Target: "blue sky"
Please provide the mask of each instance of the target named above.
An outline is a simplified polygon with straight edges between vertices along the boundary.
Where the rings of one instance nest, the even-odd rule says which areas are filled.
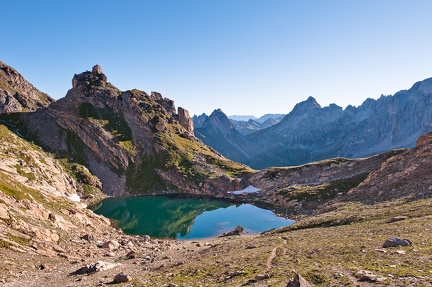
[[[22,0],[0,0],[2,15],[2,43],[0,47],[0,60],[14,67],[39,89],[58,99],[64,96],[70,87],[73,75],[91,69],[94,64],[100,64],[111,83],[123,90],[137,88],[148,92],[157,91],[194,114],[209,113],[220,107],[226,114],[259,115],[267,113],[289,113],[295,104],[312,96],[323,106],[335,103],[343,107],[349,104],[359,106],[367,97],[376,98],[410,88],[414,82],[432,77],[432,0],[315,0],[166,0],[142,1]]]

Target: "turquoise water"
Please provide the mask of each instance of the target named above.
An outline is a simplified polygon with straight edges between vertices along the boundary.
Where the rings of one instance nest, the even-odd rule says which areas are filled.
[[[276,216],[270,211],[248,204],[239,204],[211,199],[193,198],[176,198],[161,196],[144,196],[140,197],[118,198],[109,198],[92,207],[93,211],[116,221],[117,226],[127,234],[140,235],[147,235],[158,238],[197,239],[215,237],[232,230],[238,225],[242,225],[246,233],[252,234],[290,225],[295,221]]]

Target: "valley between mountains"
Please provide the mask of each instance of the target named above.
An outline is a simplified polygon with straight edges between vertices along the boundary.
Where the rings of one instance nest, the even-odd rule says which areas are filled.
[[[1,286],[288,286],[373,286],[432,286],[432,280],[432,128],[430,79],[416,84],[409,90],[364,106],[341,111],[336,107],[320,108],[312,98],[298,105],[292,112],[276,123],[248,136],[248,142],[262,134],[268,135],[276,129],[280,137],[291,140],[292,148],[274,151],[264,156],[255,156],[262,164],[264,159],[278,159],[280,163],[260,169],[251,169],[246,163],[233,162],[215,147],[208,146],[198,134],[217,137],[210,130],[196,129],[187,109],[175,108],[174,102],[155,92],[148,93],[137,90],[121,91],[109,82],[101,67],[97,65],[91,70],[72,76],[72,87],[63,98],[56,101],[27,82],[16,70],[0,62],[0,250],[2,261],[0,268]],[[211,196],[256,204],[296,220],[294,225],[260,234],[233,236],[193,241],[183,241],[126,235],[107,219],[92,212],[87,206],[109,196],[151,195],[170,193]],[[325,134],[312,130],[307,141],[300,147],[303,136],[292,137],[301,127],[295,113],[304,115],[302,122],[308,126],[318,122],[321,114],[326,114]],[[250,185],[260,189],[258,193],[234,195],[226,192],[244,189]],[[403,244],[392,247],[382,246],[390,238],[399,238]],[[336,127],[353,128],[353,122],[361,123],[356,131],[336,131]],[[299,273],[304,281],[287,283]],[[379,111],[385,101],[393,103],[390,108]],[[338,110],[338,119],[329,114],[332,109]],[[297,164],[281,164],[297,157]],[[416,111],[405,106],[416,101]],[[381,127],[377,135],[373,127]],[[226,121],[219,112],[219,121]]]

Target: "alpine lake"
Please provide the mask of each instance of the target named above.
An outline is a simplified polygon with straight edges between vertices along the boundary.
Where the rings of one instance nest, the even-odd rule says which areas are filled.
[[[108,198],[90,207],[95,213],[100,214],[114,221],[117,227],[122,229],[124,233],[132,235],[147,235],[157,238],[171,238],[183,240],[199,239],[217,237],[234,229],[239,225],[243,226],[245,234],[254,234],[290,225],[295,221],[274,215],[272,211],[260,208],[250,204],[243,204],[220,200],[205,198],[187,198],[176,196],[134,196],[136,197]]]

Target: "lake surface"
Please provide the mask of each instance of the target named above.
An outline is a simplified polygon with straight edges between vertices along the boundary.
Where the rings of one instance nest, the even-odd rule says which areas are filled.
[[[95,213],[103,215],[116,221],[118,227],[122,229],[126,234],[141,235],[148,235],[152,237],[161,238],[194,239],[215,237],[232,230],[238,225],[242,225],[246,233],[252,234],[290,225],[295,221],[276,216],[270,211],[248,204],[239,204],[211,199],[193,198],[180,198],[161,196],[141,196],[143,197],[107,198],[91,208]]]

